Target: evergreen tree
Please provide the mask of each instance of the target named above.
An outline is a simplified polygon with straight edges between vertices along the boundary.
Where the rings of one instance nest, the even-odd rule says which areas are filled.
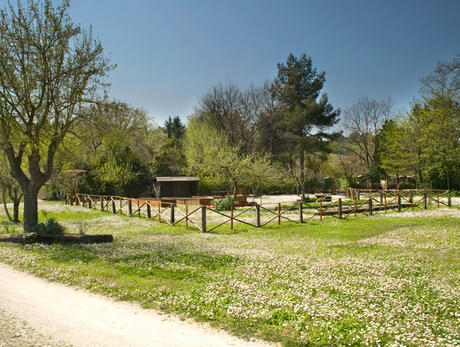
[[[336,110],[330,105],[326,94],[320,95],[325,83],[325,72],[319,72],[313,67],[312,59],[304,54],[299,58],[290,53],[285,64],[278,63],[278,74],[273,86],[284,125],[285,151],[290,168],[297,166],[297,178],[300,184],[301,194],[303,199],[305,192],[306,169],[305,164],[305,153],[324,153],[328,151],[329,140],[336,136],[326,131],[330,127],[337,123],[340,111]]]

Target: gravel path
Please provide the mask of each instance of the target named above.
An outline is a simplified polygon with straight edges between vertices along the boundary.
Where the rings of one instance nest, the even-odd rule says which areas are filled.
[[[0,346],[62,346],[70,344],[76,346],[268,346],[267,343],[254,341],[250,342],[232,336],[222,331],[213,329],[206,325],[180,319],[169,315],[163,315],[156,311],[143,309],[135,304],[115,301],[109,298],[37,278],[0,263],[0,317],[3,321],[0,325]]]

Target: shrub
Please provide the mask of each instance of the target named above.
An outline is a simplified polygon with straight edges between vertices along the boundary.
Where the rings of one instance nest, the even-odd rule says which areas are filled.
[[[215,204],[215,209],[218,211],[229,211],[231,207],[231,206],[235,204],[235,199],[231,196],[227,196],[226,198],[222,199],[212,200],[211,202],[214,206]]]
[[[55,220],[51,218],[47,222],[43,222],[38,224],[33,228],[33,232],[37,233],[38,234],[53,234],[55,235],[64,233],[64,227]]]

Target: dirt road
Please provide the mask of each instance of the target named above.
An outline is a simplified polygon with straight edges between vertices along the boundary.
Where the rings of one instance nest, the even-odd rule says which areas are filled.
[[[222,331],[213,329],[208,326],[189,321],[183,321],[176,317],[168,315],[163,315],[156,311],[143,309],[138,305],[122,302],[118,302],[106,297],[90,293],[63,285],[49,282],[15,270],[11,267],[0,263],[0,311],[20,321],[24,321],[33,329],[46,336],[50,336],[53,340],[77,346],[269,346],[262,342],[249,342],[230,335]]]

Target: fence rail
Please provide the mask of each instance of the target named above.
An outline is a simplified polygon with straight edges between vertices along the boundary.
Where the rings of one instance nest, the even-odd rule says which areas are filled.
[[[257,228],[261,228],[274,223],[281,224],[281,222],[302,223],[313,220],[321,221],[326,217],[341,219],[356,217],[360,214],[371,216],[376,212],[403,212],[409,210],[426,210],[430,206],[438,207],[445,206],[451,207],[452,203],[450,191],[444,190],[360,190],[353,192],[352,198],[340,198],[336,200],[328,201],[320,200],[314,203],[302,202],[293,202],[269,204],[260,204],[254,203],[249,206],[236,208],[232,206],[229,211],[218,211],[210,206],[197,204],[188,204],[182,200],[178,202],[174,202],[157,199],[139,198],[86,194],[72,194],[66,195],[66,204],[75,205],[128,216],[144,217],[150,219],[156,219],[160,222],[173,226],[184,223],[186,228],[192,227],[204,232],[209,232],[228,224],[232,230],[236,224],[242,224]]]

